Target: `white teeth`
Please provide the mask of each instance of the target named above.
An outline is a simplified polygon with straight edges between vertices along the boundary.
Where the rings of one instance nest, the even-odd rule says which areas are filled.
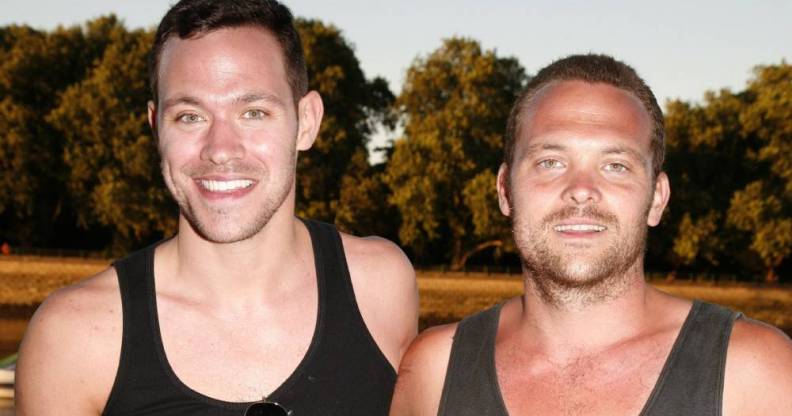
[[[586,232],[589,231],[599,232],[603,231],[607,228],[599,225],[587,224],[572,224],[570,225],[560,225],[554,226],[554,230],[559,232],[572,231]]]
[[[212,192],[227,192],[245,188],[249,187],[253,184],[253,180],[243,179],[238,180],[223,181],[211,180],[200,180],[201,185],[205,188]]]

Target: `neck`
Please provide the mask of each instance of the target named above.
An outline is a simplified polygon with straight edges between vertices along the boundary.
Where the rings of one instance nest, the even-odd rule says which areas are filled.
[[[559,285],[550,285],[539,276],[533,276],[524,270],[525,290],[522,300],[521,326],[520,331],[531,338],[540,348],[563,359],[563,355],[575,355],[584,350],[593,351],[610,346],[619,341],[635,336],[650,322],[649,305],[654,292],[644,280],[642,261],[639,261],[623,274],[607,278],[590,287],[563,288]]]
[[[281,294],[307,282],[313,277],[313,256],[309,234],[302,223],[293,216],[293,210],[278,210],[263,228],[250,238],[232,243],[216,243],[205,239],[195,231],[184,217],[180,217],[179,232],[174,239],[158,248],[155,275],[159,276],[158,291],[162,280],[164,290],[168,287],[178,288],[178,293],[206,300],[242,307],[247,304],[259,304],[271,296],[274,300]]]

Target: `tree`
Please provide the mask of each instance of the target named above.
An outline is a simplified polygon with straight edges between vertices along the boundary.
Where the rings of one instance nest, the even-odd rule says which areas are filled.
[[[722,89],[719,93],[709,92],[705,94],[703,106],[673,100],[666,107],[666,137],[667,159],[665,169],[671,179],[672,197],[661,227],[651,236],[649,259],[658,258],[659,243],[668,248],[664,256],[675,269],[682,267],[694,270],[733,270],[743,259],[724,255],[729,248],[744,245],[736,235],[722,232],[725,226],[725,213],[734,190],[747,183],[755,167],[745,163],[746,142],[741,139],[739,113],[743,104],[740,97]]]
[[[149,31],[137,30],[130,32],[114,19],[110,22],[100,19],[88,24],[89,30],[97,24],[102,26],[108,40],[103,52],[85,78],[69,87],[62,95],[59,106],[50,113],[47,119],[64,138],[64,160],[69,170],[67,188],[78,211],[77,221],[83,228],[105,227],[112,230],[111,251],[115,253],[125,252],[175,230],[176,224],[175,206],[161,180],[156,143],[149,130],[145,109],[149,96],[146,61],[153,34]]]
[[[792,65],[783,62],[778,65],[756,67],[754,78],[742,96],[746,104],[740,114],[743,137],[756,145],[745,155],[750,162],[767,168],[761,175],[733,195],[728,212],[728,223],[738,229],[751,235],[750,248],[761,258],[767,283],[778,281],[777,268],[792,255],[792,122]]]
[[[404,124],[404,137],[396,142],[386,170],[385,181],[392,191],[389,201],[397,207],[402,221],[399,231],[400,242],[412,248],[418,258],[436,260],[429,253],[448,253],[442,260],[451,262],[452,268],[461,268],[470,256],[485,248],[502,246],[509,225],[498,209],[495,194],[495,174],[502,158],[502,136],[511,105],[527,79],[524,71],[514,58],[499,58],[494,51],[483,51],[476,41],[460,38],[444,40],[441,47],[426,57],[417,59],[408,70],[406,83],[396,103]]]
[[[653,236],[650,253],[668,258],[674,268],[687,267],[693,270],[719,270],[754,275],[764,269],[766,281],[776,281],[776,270],[788,261],[792,247],[792,214],[792,129],[788,120],[792,119],[792,71],[786,63],[758,68],[746,90],[735,94],[728,90],[706,93],[702,105],[673,101],[666,106],[666,122],[668,161],[666,165],[674,191],[669,210],[658,233]]]
[[[388,121],[388,109],[394,98],[384,79],[376,78],[370,81],[365,78],[353,49],[336,27],[318,21],[298,19],[296,24],[300,34],[306,58],[310,88],[319,92],[323,99],[325,114],[318,137],[312,149],[300,155],[298,163],[297,188],[297,211],[299,215],[336,223],[344,230],[364,234],[384,230],[383,223],[365,217],[386,209],[383,198],[378,196],[382,186],[369,163],[366,145],[377,124]]]
[[[82,79],[103,47],[102,29],[113,24],[115,18],[97,19],[88,35],[79,27],[59,28],[49,34],[22,26],[3,27],[0,45],[0,122],[0,227],[6,234],[2,237],[20,246],[65,246],[74,233],[74,211],[64,185],[68,171],[62,159],[63,143],[61,137],[46,120],[46,115],[58,104],[59,96],[69,85]]]

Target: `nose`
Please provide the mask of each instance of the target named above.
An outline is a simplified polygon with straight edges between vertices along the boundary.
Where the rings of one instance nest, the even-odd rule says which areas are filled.
[[[231,161],[244,158],[245,150],[243,139],[237,130],[231,124],[224,121],[216,119],[213,122],[204,139],[205,143],[201,151],[201,159],[207,161],[220,165],[225,164]]]
[[[601,198],[600,190],[595,177],[592,173],[578,170],[569,172],[569,178],[561,198],[566,202],[575,205],[585,205],[599,202]]]

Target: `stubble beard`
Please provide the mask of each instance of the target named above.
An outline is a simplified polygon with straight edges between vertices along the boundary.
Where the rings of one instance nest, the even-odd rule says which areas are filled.
[[[181,215],[186,219],[192,229],[205,240],[219,244],[233,243],[249,239],[258,233],[266,226],[277,211],[283,204],[294,183],[296,163],[296,155],[292,155],[287,159],[292,162],[283,170],[285,177],[274,177],[266,167],[242,163],[232,163],[220,166],[208,164],[189,165],[182,169],[181,176],[189,178],[215,173],[230,173],[250,175],[258,180],[257,187],[261,186],[268,187],[264,201],[260,204],[251,219],[243,218],[234,207],[218,207],[205,204],[199,208],[196,204],[204,204],[200,199],[195,203],[191,202],[186,193],[181,191],[173,182],[167,174],[165,165],[163,171],[169,190],[179,206]]]
[[[633,268],[642,268],[642,258],[646,247],[647,225],[639,219],[635,224],[625,224],[626,228],[620,224],[617,217],[611,213],[592,206],[588,206],[584,208],[566,207],[547,216],[537,225],[530,224],[529,219],[512,209],[512,229],[526,278],[526,290],[534,290],[543,300],[551,305],[569,307],[583,307],[616,298],[630,286]],[[606,232],[615,232],[618,238],[596,252],[587,253],[584,259],[576,256],[573,247],[554,248],[551,243],[552,226],[561,220],[574,217],[594,219],[608,227]]]

